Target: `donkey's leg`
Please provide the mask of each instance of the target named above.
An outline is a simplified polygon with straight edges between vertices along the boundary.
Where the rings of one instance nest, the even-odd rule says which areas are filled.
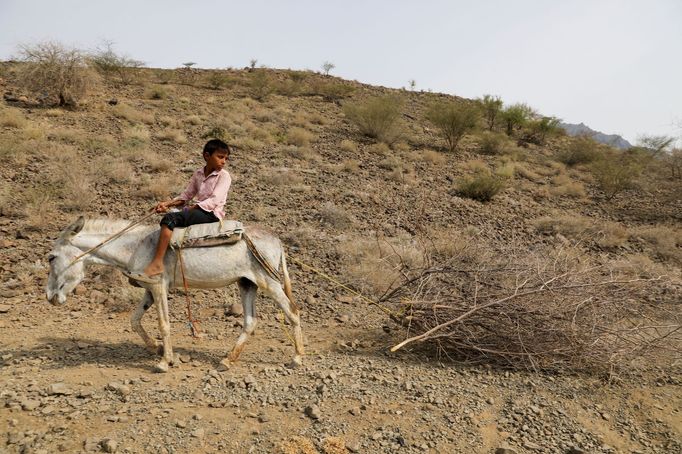
[[[288,365],[291,367],[299,367],[302,363],[302,357],[304,353],[303,339],[298,308],[291,302],[278,282],[273,280],[268,282],[268,285],[262,289],[266,294],[275,300],[284,313],[293,328],[294,334],[294,339],[295,355],[292,362]]]
[[[238,282],[243,309],[244,321],[242,331],[235,345],[227,358],[223,359],[220,363],[229,368],[229,365],[237,360],[241,353],[248,338],[255,330],[257,323],[255,302],[258,288],[255,284],[247,279],[242,278]]]
[[[163,356],[161,360],[156,366],[157,371],[162,372],[167,372],[169,367],[173,362],[173,354],[170,335],[170,323],[166,288],[164,284],[157,284],[151,287],[152,294],[157,307],[159,328],[162,338]]]
[[[147,348],[151,352],[159,355],[163,354],[163,350],[162,343],[155,339],[151,338],[141,324],[141,320],[145,313],[153,304],[153,298],[151,292],[147,290],[144,295],[141,301],[136,308],[131,317],[131,321],[132,329],[141,337]]]

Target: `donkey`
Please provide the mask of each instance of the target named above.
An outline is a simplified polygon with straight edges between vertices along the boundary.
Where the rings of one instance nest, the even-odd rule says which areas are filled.
[[[295,355],[289,366],[295,367],[301,364],[304,351],[299,312],[291,293],[291,284],[287,268],[284,250],[279,239],[265,230],[256,226],[249,226],[246,231],[263,258],[280,270],[283,277],[283,285],[266,271],[248,249],[244,241],[222,246],[183,249],[182,258],[187,286],[194,288],[219,288],[236,282],[239,287],[244,318],[243,327],[235,345],[227,357],[220,362],[223,366],[228,367],[237,360],[249,336],[253,333],[257,323],[255,301],[259,289],[274,300],[278,304],[293,327]],[[135,226],[117,238],[77,260],[78,256],[128,226],[130,222],[119,220],[86,220],[81,217],[61,232],[49,256],[49,272],[46,294],[48,301],[54,305],[65,304],[68,294],[74,290],[84,277],[86,267],[92,263],[111,266],[123,271],[141,269],[153,256],[158,235],[158,226]],[[166,372],[173,363],[173,352],[170,339],[170,325],[167,295],[169,289],[183,286],[181,271],[176,265],[177,253],[169,248],[164,259],[165,271],[159,283],[136,283],[145,289],[145,294],[131,316],[132,329],[140,335],[149,350],[163,357],[155,368],[160,372]],[[143,314],[156,303],[161,342],[151,338],[140,324]]]

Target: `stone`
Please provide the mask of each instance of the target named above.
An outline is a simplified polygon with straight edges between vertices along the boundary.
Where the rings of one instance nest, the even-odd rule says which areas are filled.
[[[352,295],[337,295],[336,298],[337,301],[345,304],[349,304],[353,302],[354,298],[354,296]]]
[[[118,444],[115,440],[108,438],[101,440],[100,445],[103,451],[107,453],[115,453],[117,449],[118,445]]]
[[[23,410],[27,411],[31,411],[34,410],[40,406],[40,401],[36,400],[26,399],[28,400],[25,400],[20,403]]]
[[[347,442],[345,446],[348,451],[353,453],[357,453],[360,452],[361,446],[359,442],[355,441],[356,442]]]
[[[530,441],[526,441],[523,443],[523,447],[527,449],[537,450],[541,450],[543,449],[542,446]]]
[[[495,450],[495,454],[518,454],[517,451],[509,447],[499,447]]]
[[[7,313],[10,311],[11,307],[10,305],[4,304],[0,304],[0,313]]]
[[[195,438],[203,438],[205,435],[205,431],[203,428],[199,428],[191,432],[191,436]]]
[[[317,302],[317,300],[311,295],[307,295],[304,301],[306,306],[314,306]]]
[[[601,413],[602,420],[603,419],[607,421],[609,421],[611,418],[609,414],[605,412]]]
[[[237,302],[230,304],[230,306],[225,310],[225,314],[229,316],[239,316],[243,315],[243,307],[241,303],[235,303]]]
[[[175,423],[176,427],[181,428],[186,428],[187,426],[187,425],[186,421],[182,420],[177,420]]]
[[[64,383],[60,382],[58,383],[54,383],[49,385],[47,389],[47,394],[50,395],[68,395],[72,394],[72,391],[68,389],[68,388]]]
[[[346,323],[350,321],[350,316],[346,314],[344,314],[336,317],[336,321],[340,323]]]
[[[250,374],[244,378],[244,382],[248,389],[249,388],[254,387],[256,384],[256,380],[254,376]]]
[[[127,385],[122,384],[119,382],[111,382],[107,384],[106,389],[116,392],[120,395],[123,396],[130,394],[131,390],[131,388]]]
[[[306,415],[310,418],[314,420],[319,420],[321,417],[321,412],[320,408],[316,405],[310,405],[312,406],[307,406],[304,411]]]

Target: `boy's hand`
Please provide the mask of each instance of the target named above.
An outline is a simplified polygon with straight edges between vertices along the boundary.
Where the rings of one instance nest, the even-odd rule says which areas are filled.
[[[166,202],[159,202],[154,209],[157,213],[163,213],[167,212],[169,208]]]

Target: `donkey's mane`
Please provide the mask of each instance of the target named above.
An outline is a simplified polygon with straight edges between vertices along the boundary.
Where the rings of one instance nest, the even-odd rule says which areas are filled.
[[[129,226],[133,221],[117,219],[86,219],[83,228],[80,233],[108,233],[112,234],[117,233]],[[143,224],[132,227],[129,231],[149,229],[155,226],[144,224]]]

